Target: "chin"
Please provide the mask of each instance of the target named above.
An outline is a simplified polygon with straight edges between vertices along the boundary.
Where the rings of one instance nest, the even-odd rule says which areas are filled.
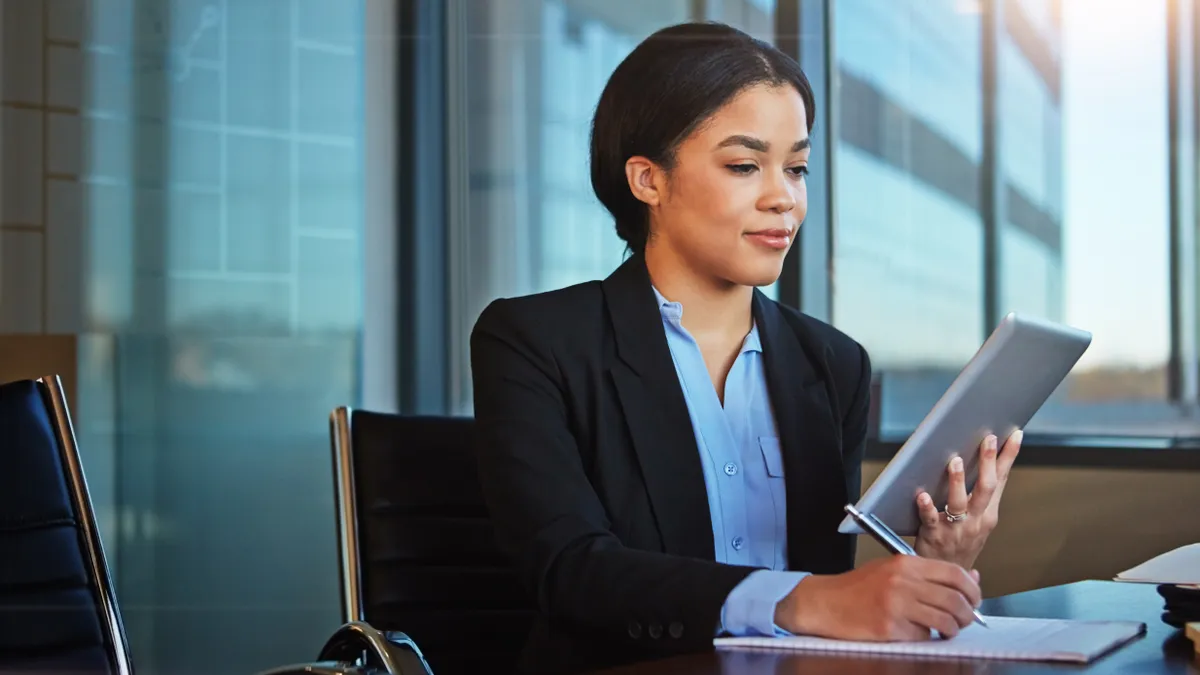
[[[778,260],[770,261],[756,261],[738,266],[731,280],[735,283],[746,286],[761,287],[769,286],[777,281],[782,271],[782,256]]]

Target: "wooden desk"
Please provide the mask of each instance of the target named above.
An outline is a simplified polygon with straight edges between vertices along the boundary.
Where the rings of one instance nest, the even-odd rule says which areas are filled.
[[[1173,675],[1177,674],[1200,675],[1200,655],[1194,655],[1193,648],[1181,629],[1175,629],[1161,621],[1163,603],[1154,586],[1097,581],[1086,581],[986,600],[982,609],[984,614],[1047,618],[1134,620],[1147,623],[1146,635],[1095,661],[1088,666],[987,660],[959,661],[908,660],[895,657],[802,654],[795,652],[734,651],[714,652],[641,664],[605,671],[605,675],[722,675],[745,674],[798,675],[812,673],[835,675],[958,675],[987,673],[993,675],[1060,673]]]

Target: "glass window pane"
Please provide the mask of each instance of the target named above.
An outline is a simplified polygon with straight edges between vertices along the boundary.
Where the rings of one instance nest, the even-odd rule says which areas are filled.
[[[707,4],[708,19],[729,24],[759,39],[769,42],[774,42],[775,27],[774,25],[776,0],[710,0]],[[778,300],[779,296],[779,282],[778,281],[760,289],[767,297]]]
[[[985,251],[980,206],[982,147],[982,3],[957,0],[878,2],[843,0],[835,5],[840,128],[836,147],[835,322],[868,346],[882,382],[881,423],[885,432],[911,432],[986,337],[985,293],[994,292],[998,314],[1017,312],[1075,325],[1093,332],[1095,341],[1071,376],[1028,427],[1038,432],[1175,434],[1194,429],[1195,423],[1178,405],[1167,403],[1171,297],[1169,272],[1167,66],[1162,46],[1167,27],[1165,2],[1098,13],[1090,0],[1016,0],[996,4],[997,84],[997,219],[994,251]],[[995,257],[996,289],[984,288],[984,253]]]
[[[759,39],[770,42],[774,40],[775,29],[774,24],[775,10],[778,0],[708,0],[706,4],[707,19],[723,22],[738,28]]]
[[[77,193],[63,192],[58,204],[78,217],[63,243],[82,257],[78,288],[60,274],[47,277],[55,292],[77,294],[80,386],[77,427],[85,463],[98,468],[97,506],[137,667],[146,672],[216,671],[234,662],[248,673],[308,658],[340,620],[327,423],[331,408],[358,402],[364,186],[363,3],[351,0],[97,0],[91,3],[47,3],[85,25],[78,54],[87,87],[67,79],[58,86],[80,94]],[[246,640],[248,623],[264,628],[258,639]]]
[[[691,19],[689,0],[515,0],[502,3],[474,2],[469,13],[466,78],[469,194],[463,196],[469,212],[456,239],[463,243],[451,254],[462,326],[472,327],[479,313],[493,298],[539,292],[608,276],[624,259],[625,245],[616,235],[612,219],[594,196],[590,182],[588,145],[592,111],[612,70],[642,39],[659,28]],[[710,5],[713,16],[769,40],[773,24],[773,3],[768,0],[724,0]],[[455,356],[460,367],[453,409],[469,411],[471,396],[466,335],[457,336]]]
[[[1078,326],[1094,333],[1093,343],[1063,387],[1029,426],[1040,431],[1168,434],[1179,431],[1183,422],[1180,410],[1166,404],[1171,295],[1169,274],[1167,64],[1163,47],[1167,28],[1166,3],[1153,2],[1121,7],[1121,11],[1097,11],[1089,0],[1064,0],[1060,38],[1041,12],[1030,12],[1030,2],[1008,7],[1002,39],[1000,92],[1002,165],[1007,186],[1006,215],[999,234],[1000,312],[1023,312]],[[1059,44],[1061,48],[1061,88],[1056,91],[1057,74],[1045,65]]]
[[[865,345],[883,382],[882,427],[909,430],[921,419],[983,339],[983,237],[979,203],[979,173],[982,156],[981,21],[978,13],[961,11],[962,3],[949,0],[842,0],[836,4],[839,134],[834,147],[837,222],[835,232],[833,322]]]
[[[1172,252],[1176,257],[1180,273],[1174,284],[1179,314],[1176,319],[1179,330],[1179,397],[1185,401],[1190,401],[1196,413],[1200,413],[1200,280],[1197,263],[1200,259],[1200,221],[1197,217],[1198,161],[1197,111],[1198,79],[1200,71],[1197,67],[1197,13],[1200,9],[1192,3],[1179,3],[1177,13],[1172,17],[1170,30],[1179,36],[1178,67],[1174,72],[1178,88],[1175,104],[1177,124],[1172,142],[1176,152],[1177,191],[1174,207],[1181,216],[1176,219],[1177,247]]]

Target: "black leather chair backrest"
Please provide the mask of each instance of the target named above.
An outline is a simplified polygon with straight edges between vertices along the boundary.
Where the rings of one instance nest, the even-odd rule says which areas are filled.
[[[69,415],[57,378],[0,384],[0,672],[86,673],[128,675],[128,654],[95,525],[70,426]]]
[[[410,417],[342,409],[334,413],[335,447],[339,414],[348,421],[357,528],[357,565],[360,571],[361,617],[352,616],[356,608],[349,608],[347,619],[361,618],[379,630],[404,631],[419,645],[435,675],[513,672],[532,623],[532,607],[496,543],[481,492],[471,446],[473,419],[458,417]]]

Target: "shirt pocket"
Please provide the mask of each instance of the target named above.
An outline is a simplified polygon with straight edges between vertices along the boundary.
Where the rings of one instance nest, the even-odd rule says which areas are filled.
[[[768,476],[775,478],[782,478],[784,474],[783,460],[781,450],[781,446],[778,437],[759,437],[759,444]]]

